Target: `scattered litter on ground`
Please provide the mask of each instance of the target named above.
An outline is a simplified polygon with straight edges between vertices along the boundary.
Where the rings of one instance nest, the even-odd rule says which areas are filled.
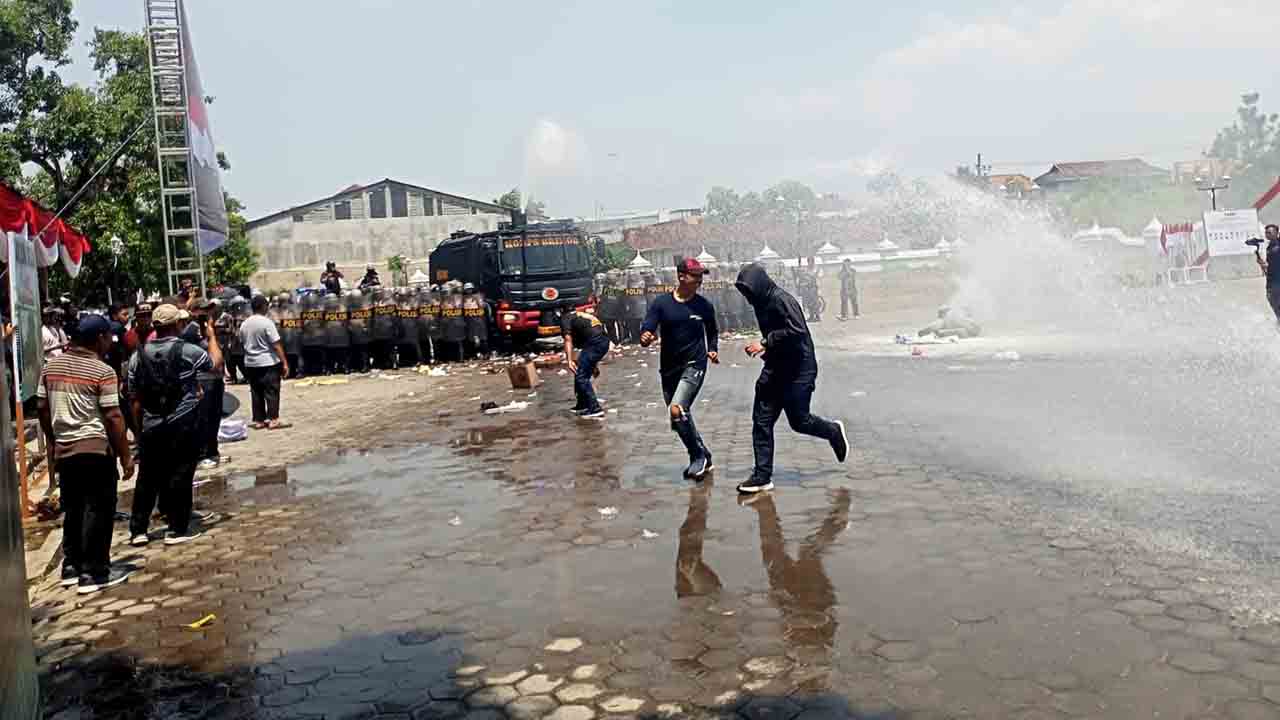
[[[914,357],[923,357],[925,354],[923,348],[917,346],[913,346],[910,354]]]
[[[303,380],[299,380],[292,383],[292,387],[308,387],[314,385],[316,381],[310,378]]]
[[[972,370],[973,368],[969,366],[951,365],[946,367],[946,370],[954,372]]]
[[[407,397],[411,397],[411,398],[416,396],[416,393],[411,391],[407,393]]]
[[[742,366],[738,365],[740,364],[734,363],[729,366],[732,368],[739,368]]]
[[[655,402],[649,402],[647,403],[646,404],[646,408],[656,408],[659,404]]]
[[[524,401],[514,401],[504,406],[494,406],[484,410],[484,414],[489,415],[503,414],[503,413],[523,411],[529,406],[529,403]]]
[[[444,366],[438,367],[430,368],[427,373],[429,376],[436,377],[443,377],[448,376],[448,371]]]
[[[617,414],[618,412],[619,411],[615,408],[613,409],[609,409],[607,412],[610,414]]]
[[[598,513],[603,517],[607,519],[613,518],[617,516],[619,511],[616,507],[610,506],[605,507],[601,507],[597,509]]]
[[[557,375],[562,376],[567,375],[569,374],[567,369],[562,369],[557,372]]]
[[[347,378],[344,377],[340,378],[331,378],[321,379],[316,381],[316,385],[331,386],[336,385],[349,384],[350,380]]]
[[[475,396],[471,398],[470,397],[469,401],[474,401],[481,400],[483,396]]]
[[[855,398],[864,397],[868,394],[864,391],[855,391],[850,394],[850,396]]]
[[[186,625],[187,628],[193,630],[200,630],[216,619],[216,614],[211,613],[192,623]]]
[[[462,519],[455,513],[448,521],[449,526],[457,527],[462,525]]]
[[[659,537],[659,533],[646,529],[642,530],[642,538],[649,540]]]
[[[396,375],[384,374],[379,377],[385,380],[397,380],[401,378],[401,375]]]
[[[635,378],[639,377],[639,373],[635,373],[625,376],[629,379]]]
[[[1017,351],[1011,350],[995,353],[994,358],[998,360],[1016,361],[1020,361],[1020,355]]]
[[[906,335],[900,334],[894,335],[894,340],[895,344],[899,344],[906,345],[912,344],[912,339]]]

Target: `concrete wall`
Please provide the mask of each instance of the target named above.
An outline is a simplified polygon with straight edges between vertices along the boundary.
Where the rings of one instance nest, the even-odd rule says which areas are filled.
[[[4,459],[0,464],[0,716],[6,720],[34,720],[40,716],[38,683],[35,664],[26,576],[25,553],[19,499],[19,482],[13,461],[15,444],[8,402],[0,402],[0,427],[6,428],[0,443],[0,453]],[[0,393],[10,393],[6,379],[4,355],[0,352]]]
[[[367,263],[373,262],[384,273],[386,258],[398,254],[403,255],[425,270],[425,263],[431,251],[452,232],[462,230],[477,232],[496,230],[499,222],[509,221],[509,216],[494,214],[447,215],[373,219],[358,219],[323,222],[297,222],[287,216],[250,229],[247,234],[250,244],[260,252],[260,270],[251,281],[254,286],[265,289],[279,289],[316,284],[326,261],[335,260],[351,283],[357,283]],[[384,274],[384,281],[390,282],[390,277]]]

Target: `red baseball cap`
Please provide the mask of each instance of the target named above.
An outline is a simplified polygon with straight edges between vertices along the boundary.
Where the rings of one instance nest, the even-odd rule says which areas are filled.
[[[678,273],[683,274],[697,275],[701,276],[707,272],[706,268],[695,258],[684,258],[677,267]]]

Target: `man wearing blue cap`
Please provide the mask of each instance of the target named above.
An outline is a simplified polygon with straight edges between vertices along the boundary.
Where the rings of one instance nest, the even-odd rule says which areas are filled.
[[[109,555],[117,496],[117,458],[127,481],[135,472],[120,404],[118,376],[101,358],[113,347],[112,325],[101,316],[87,315],[73,329],[72,342],[67,351],[45,363],[37,392],[40,421],[54,451],[53,456],[58,472],[64,516],[64,559],[61,584],[65,587],[77,586],[79,594],[88,594],[122,583],[128,578],[130,570],[110,567]]]

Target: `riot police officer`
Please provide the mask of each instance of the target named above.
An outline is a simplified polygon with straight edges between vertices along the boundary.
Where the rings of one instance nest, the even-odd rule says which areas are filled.
[[[626,274],[625,305],[623,343],[639,342],[640,328],[647,311],[647,306],[645,296],[645,278],[638,269],[627,269]]]
[[[390,292],[382,287],[374,290],[372,302],[373,310],[370,350],[372,364],[376,369],[391,369],[398,322],[397,313],[398,309]]]
[[[488,319],[487,306],[483,293],[478,291],[472,283],[464,283],[463,288],[463,308],[467,331],[467,347],[482,359],[487,352],[488,344]]]
[[[416,287],[417,305],[416,333],[418,338],[419,356],[419,364],[429,364],[433,362],[434,356],[432,345],[432,333],[438,311],[438,302],[433,309],[431,288],[424,284]]]
[[[408,367],[418,365],[421,361],[422,354],[420,346],[418,320],[419,311],[417,294],[410,288],[405,287],[396,289],[399,325],[399,331],[397,349],[397,367]]]
[[[348,326],[348,314],[344,298],[340,295],[327,295],[323,302],[326,342],[326,366],[329,372],[336,374],[347,374],[350,346],[350,338]]]
[[[467,335],[466,323],[461,285],[457,280],[446,282],[445,291],[442,307],[443,343],[447,350],[447,356],[460,360],[464,359],[463,350]]]
[[[364,373],[368,372],[369,365],[368,361],[370,338],[370,325],[372,313],[369,306],[368,291],[362,291],[357,289],[347,292],[346,303],[348,315],[348,327],[350,342],[348,369],[353,372]]]
[[[428,321],[427,329],[432,362],[437,363],[441,362],[443,358],[442,347],[444,343],[444,324],[442,315],[443,309],[443,293],[440,286],[434,284],[430,287],[426,310]]]
[[[229,302],[228,312],[231,320],[231,332],[230,343],[227,349],[228,355],[227,361],[228,369],[233,384],[237,383],[237,370],[248,382],[248,377],[244,370],[245,349],[240,337],[240,328],[244,321],[248,319],[251,314],[249,301],[242,296],[238,295]]]
[[[615,344],[621,344],[621,339],[618,324],[621,314],[623,297],[620,291],[621,272],[615,269],[604,274],[598,311],[598,315],[611,342]]]
[[[327,341],[325,328],[324,311],[321,306],[321,299],[319,295],[309,293],[303,296],[301,302],[302,337],[301,341],[305,371],[309,375],[326,375],[325,360]]]
[[[302,369],[302,365],[300,360],[301,350],[302,326],[300,315],[297,307],[289,293],[282,293],[277,296],[273,316],[277,323],[283,345],[290,368],[297,368],[300,376]]]

